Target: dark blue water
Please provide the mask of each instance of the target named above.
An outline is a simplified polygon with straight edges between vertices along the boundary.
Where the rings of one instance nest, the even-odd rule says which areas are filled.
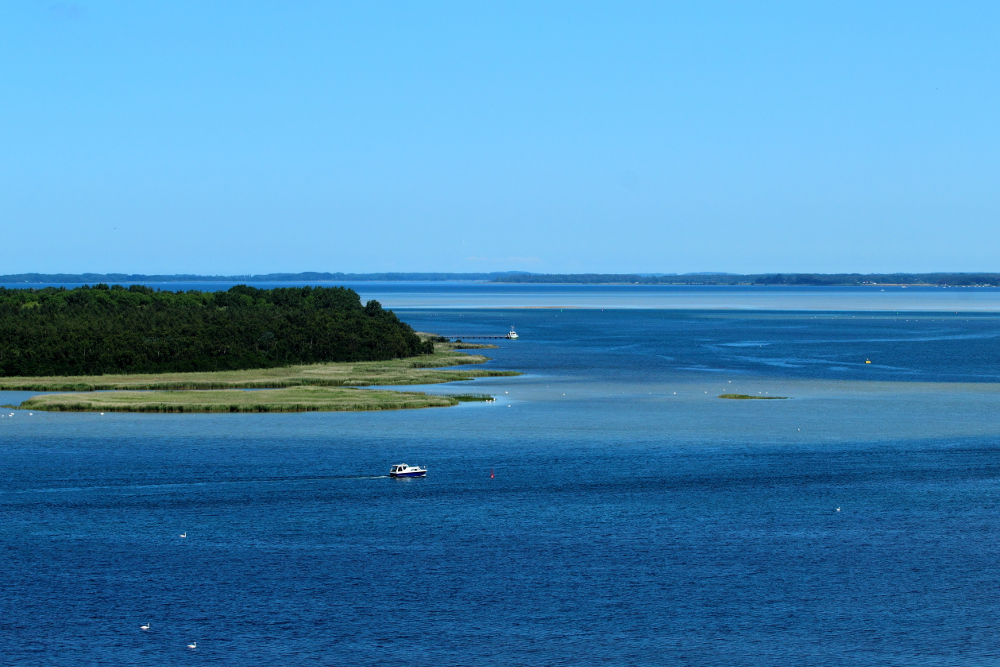
[[[0,422],[0,574],[0,627],[7,662],[21,665],[312,664],[517,665],[993,665],[1000,656],[998,576],[1000,571],[999,318],[991,315],[701,312],[642,310],[513,309],[400,311],[417,329],[455,334],[502,333],[513,323],[523,338],[490,352],[493,367],[523,369],[529,375],[434,387],[434,392],[489,391],[501,399],[492,404],[378,414],[168,415],[5,413]],[[378,477],[399,461],[430,468],[428,478],[399,481]],[[731,388],[792,396],[785,401],[725,401],[714,397]]]
[[[967,382],[1000,382],[1000,313],[975,314],[913,313],[714,312],[665,310],[622,313],[572,309],[489,309],[454,313],[446,310],[398,311],[413,327],[453,334],[502,334],[514,325],[530,344],[505,347],[491,356],[507,361],[509,354],[516,354],[517,367],[605,378],[617,376],[617,369],[626,369],[632,379],[717,374],[743,374],[803,378]]]

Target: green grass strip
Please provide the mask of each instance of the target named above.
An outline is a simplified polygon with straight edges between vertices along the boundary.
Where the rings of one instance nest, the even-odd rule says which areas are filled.
[[[719,396],[719,398],[725,399],[748,400],[763,400],[786,399],[789,397],[779,396],[769,396],[738,394],[727,393]]]

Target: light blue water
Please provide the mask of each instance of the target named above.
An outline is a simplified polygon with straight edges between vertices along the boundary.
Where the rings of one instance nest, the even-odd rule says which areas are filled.
[[[161,664],[708,665],[982,665],[998,660],[998,542],[1000,317],[991,315],[629,310],[469,309],[452,308],[399,311],[417,329],[447,333],[504,333],[514,323],[522,337],[490,352],[493,367],[523,369],[528,375],[431,387],[434,392],[490,391],[498,402],[405,412],[229,415],[26,414],[0,418],[0,571],[4,574],[0,629],[11,665]],[[394,481],[380,476],[399,461],[430,468],[427,479]],[[714,397],[728,391],[790,396],[782,401],[726,401]]]
[[[1000,289],[882,286],[849,287],[616,285],[578,285],[467,283],[440,281],[413,282],[391,281],[339,282],[359,292],[363,300],[377,299],[387,308],[465,309],[470,308],[553,308],[696,310],[761,310],[864,311],[1000,312]],[[152,283],[145,283],[152,288],[175,291],[198,290],[212,291],[227,289],[239,283],[205,282]],[[335,284],[310,282],[261,283],[252,284],[261,288]],[[19,288],[45,286],[41,284],[7,283],[0,287]],[[71,289],[76,285],[54,285]]]

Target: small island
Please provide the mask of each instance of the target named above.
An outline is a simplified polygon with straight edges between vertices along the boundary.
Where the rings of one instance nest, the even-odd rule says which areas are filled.
[[[20,404],[21,409],[60,411],[193,412],[256,412],[385,410],[453,406],[460,402],[488,400],[483,394],[431,395],[423,393],[365,389],[361,387],[444,383],[486,377],[521,375],[514,371],[447,367],[483,364],[490,359],[456,350],[494,346],[446,343],[436,336],[416,332],[373,300],[362,306],[358,294],[345,288],[296,288],[261,290],[238,285],[227,292],[154,292],[138,285],[128,288],[100,286],[80,289],[0,290],[0,390],[73,392],[35,396]]]
[[[753,400],[774,400],[776,399],[781,400],[788,399],[788,397],[782,396],[770,396],[739,394],[731,393],[727,393],[718,396],[719,398],[726,399],[744,400],[748,399]]]

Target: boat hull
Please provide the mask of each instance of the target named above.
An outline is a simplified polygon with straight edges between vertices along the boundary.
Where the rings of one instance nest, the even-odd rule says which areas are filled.
[[[418,472],[409,472],[395,473],[393,472],[389,473],[389,476],[394,478],[413,477],[422,477],[426,476],[426,471],[420,471]]]

